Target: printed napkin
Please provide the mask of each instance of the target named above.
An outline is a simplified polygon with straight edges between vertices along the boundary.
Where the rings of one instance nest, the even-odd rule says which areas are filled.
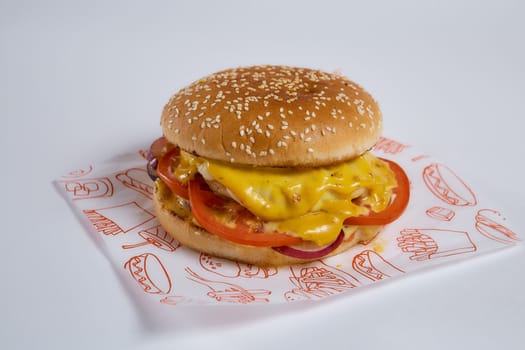
[[[102,241],[101,247],[123,277],[138,302],[148,307],[168,308],[199,305],[231,305],[291,303],[301,301],[314,301],[344,293],[349,293],[380,281],[391,280],[424,268],[432,267],[512,246],[521,241],[502,212],[473,188],[450,167],[413,147],[382,136],[372,151],[375,155],[395,161],[404,168],[411,182],[411,197],[407,210],[396,222],[385,226],[375,239],[366,244],[360,244],[342,254],[309,264],[280,267],[261,267],[229,261],[196,252],[185,247],[165,232],[156,219],[152,207],[153,184],[146,171],[146,150],[138,150],[134,153],[118,157],[104,164],[87,164],[81,169],[72,171],[56,180],[57,187],[65,199],[70,203],[89,231]]]

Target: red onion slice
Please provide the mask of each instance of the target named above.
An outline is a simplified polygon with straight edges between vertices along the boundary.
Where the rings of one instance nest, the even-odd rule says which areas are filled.
[[[157,158],[151,158],[147,163],[147,172],[152,181],[155,181],[157,178],[157,170],[156,172],[158,162]]]
[[[276,251],[284,255],[296,258],[305,259],[318,259],[323,257],[330,253],[340,246],[344,239],[344,232],[345,231],[341,230],[338,236],[333,242],[326,246],[317,250],[302,250],[295,248],[291,246],[287,246],[271,247]]]

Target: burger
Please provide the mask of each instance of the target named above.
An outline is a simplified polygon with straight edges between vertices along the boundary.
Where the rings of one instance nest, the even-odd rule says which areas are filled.
[[[375,100],[362,87],[343,76],[313,69],[285,66],[261,65],[223,70],[193,82],[172,96],[163,109],[161,120],[163,136],[153,142],[149,152],[148,171],[155,181],[153,200],[154,210],[162,227],[184,246],[209,255],[260,266],[274,266],[309,262],[344,252],[358,243],[369,241],[387,224],[397,219],[405,209],[409,196],[409,182],[401,167],[394,162],[376,157],[369,152],[382,133],[382,114]]]

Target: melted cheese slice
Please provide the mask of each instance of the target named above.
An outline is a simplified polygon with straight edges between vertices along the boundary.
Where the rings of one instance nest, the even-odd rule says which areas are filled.
[[[260,168],[241,166],[199,158],[186,163],[199,164],[198,168],[207,178],[211,177],[225,187],[232,196],[252,213],[267,222],[265,229],[291,233],[305,240],[312,241],[321,246],[333,242],[342,229],[344,220],[349,217],[367,214],[370,209],[377,212],[386,208],[390,201],[392,190],[396,185],[395,177],[386,163],[367,153],[359,157],[345,163],[324,167],[291,169],[293,168]],[[185,158],[194,156],[186,154]]]

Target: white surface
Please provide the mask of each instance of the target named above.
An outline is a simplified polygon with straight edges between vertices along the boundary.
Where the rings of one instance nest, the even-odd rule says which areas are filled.
[[[440,348],[522,349],[525,324],[525,255],[523,246],[430,271],[362,291],[350,297],[337,297],[308,308],[237,308],[224,311],[181,312],[180,322],[162,328],[144,321],[106,258],[98,249],[50,182],[62,173],[88,161],[94,164],[158,136],[160,111],[170,95],[189,82],[218,69],[258,63],[279,63],[331,69],[341,68],[345,74],[365,86],[380,101],[385,119],[385,134],[418,147],[442,159],[499,206],[519,234],[525,235],[523,171],[523,123],[525,6],[519,1],[372,2],[328,1],[202,2],[110,2],[4,1],[0,3],[0,117],[8,123],[0,132],[5,158],[0,180],[4,188],[2,204],[2,248],[3,276],[0,288],[0,346],[7,349],[206,348],[326,348],[344,345],[353,348]]]

